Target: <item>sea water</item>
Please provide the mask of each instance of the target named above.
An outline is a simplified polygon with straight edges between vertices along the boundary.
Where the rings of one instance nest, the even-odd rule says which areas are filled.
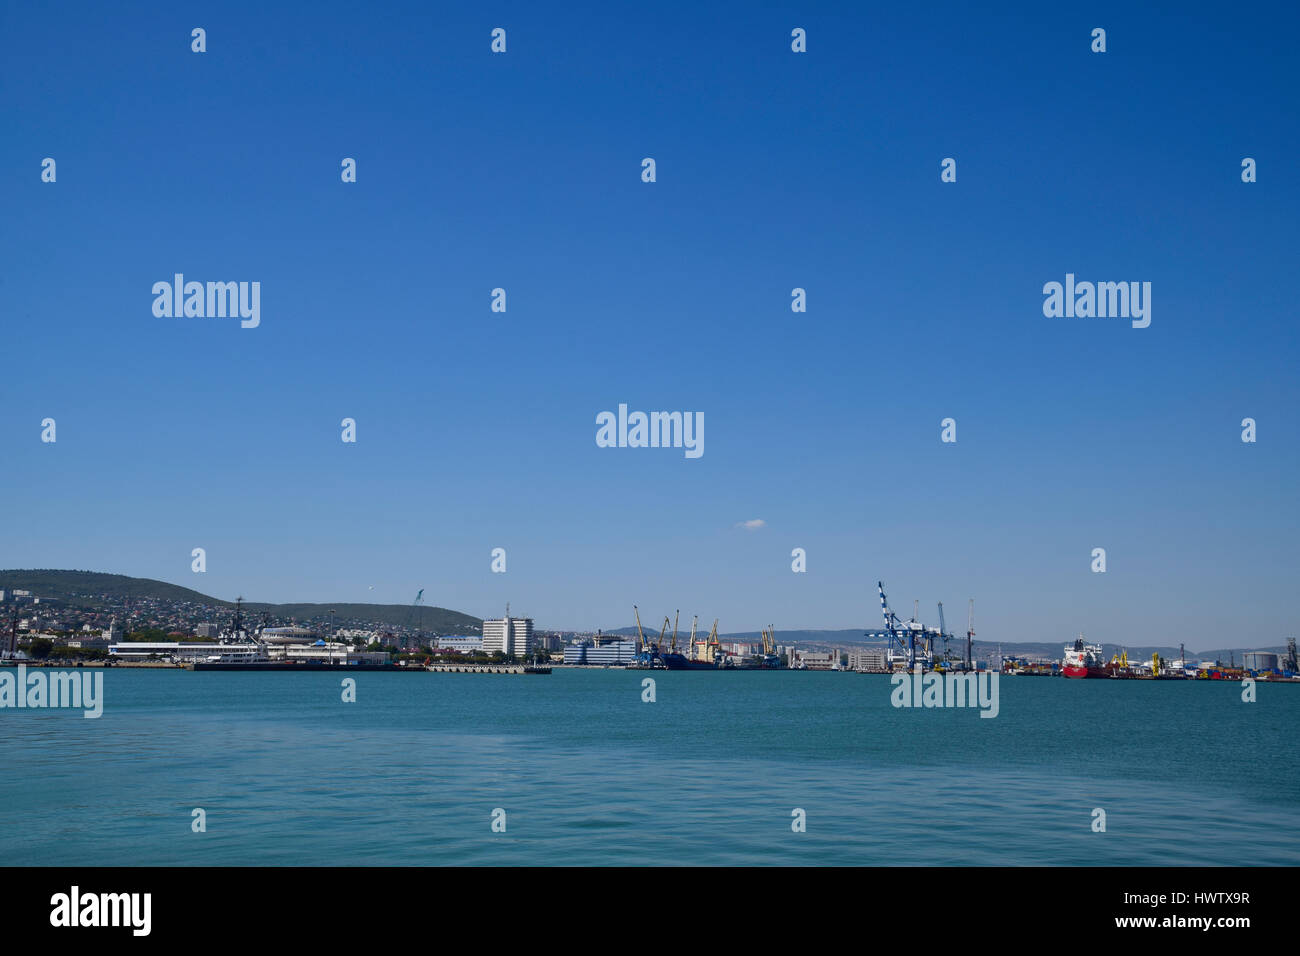
[[[1300,862],[1296,822],[1300,799],[1300,685],[1257,684],[1255,703],[1242,702],[1241,684],[1002,677],[998,717],[982,720],[978,708],[894,708],[888,676],[808,672],[664,672],[558,669],[548,676],[399,673],[220,673],[116,668],[105,672],[102,718],[87,721],[77,709],[0,711],[0,858],[5,865],[635,865],[711,864],[962,865],[1293,865]],[[346,676],[356,680],[355,702],[344,702]],[[642,683],[654,679],[653,702]]]

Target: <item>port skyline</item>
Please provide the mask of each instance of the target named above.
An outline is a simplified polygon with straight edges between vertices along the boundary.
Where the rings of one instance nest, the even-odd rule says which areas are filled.
[[[9,569],[0,571],[0,591],[13,609],[15,589],[23,593],[19,599],[29,614],[35,611],[33,629],[39,629],[42,614],[47,622],[76,625],[59,631],[75,631],[84,626],[99,630],[120,617],[122,626],[133,620],[138,628],[194,635],[201,624],[224,628],[234,608],[234,602],[193,591],[196,601],[181,597],[187,586],[115,573]],[[381,602],[264,602],[243,600],[247,613],[270,612],[274,625],[308,624],[388,632],[404,638],[416,633],[451,635],[478,632],[482,618],[453,608]],[[63,590],[46,591],[44,607],[30,603],[41,594],[22,586],[32,575],[45,575],[55,581],[63,576],[89,575],[89,580],[120,579],[119,587],[128,582],[135,587],[158,585],[177,590],[177,596],[161,599],[155,596],[121,599],[94,592],[92,584],[76,584],[85,589],[77,601],[69,602]],[[1127,641],[1100,634],[1094,639],[1106,647],[1148,656],[1155,651],[1166,657],[1182,643],[1189,654],[1215,659],[1249,651],[1285,652],[1287,635],[1253,644],[1228,644],[1199,648],[1177,641]],[[833,628],[776,627],[782,643],[795,643],[815,650],[878,645],[884,642],[867,638],[865,632],[879,630],[879,621],[865,620],[861,626]],[[1061,645],[1077,637],[1077,632],[1031,641],[975,639],[976,657],[988,658],[999,646],[1010,655],[1039,657],[1059,655]],[[542,619],[537,623],[537,632],[584,639],[597,635],[635,637],[636,627],[628,623],[588,629],[564,626]],[[735,643],[756,643],[765,624],[753,630],[720,628],[719,637]],[[955,642],[964,641],[964,622],[948,620]],[[660,620],[647,617],[643,624],[646,633],[657,635]],[[427,620],[429,614],[451,615],[453,622],[434,627],[439,618]],[[686,615],[681,635],[689,634],[691,615]],[[330,612],[337,607],[347,610],[334,621]],[[519,615],[534,617],[525,610],[514,609]],[[418,620],[422,609],[427,621]]]

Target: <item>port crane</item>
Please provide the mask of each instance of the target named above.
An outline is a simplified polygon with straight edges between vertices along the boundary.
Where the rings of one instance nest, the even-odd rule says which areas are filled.
[[[707,642],[707,655],[704,659],[711,662],[719,660],[720,656],[720,646],[717,632],[718,620],[715,618]]]
[[[644,636],[639,618],[639,611],[636,605],[634,605],[634,614],[636,619],[636,623],[638,638],[637,646],[638,652],[643,653],[648,650],[648,646]]]
[[[17,636],[19,621],[19,610],[16,598],[11,615],[7,651],[2,656],[8,659],[13,659],[17,657]]]
[[[780,666],[780,660],[777,654],[777,645],[775,639],[774,625],[769,624],[767,630],[761,630],[763,651],[762,660],[762,666],[766,668],[776,668]]]
[[[973,610],[974,602],[972,597],[969,602],[967,639],[966,646],[966,669],[969,670],[973,669],[972,652],[972,645],[975,632],[973,624]]]
[[[640,620],[638,607],[634,604],[634,612],[637,630],[637,653],[634,659],[636,665],[642,667],[656,667],[660,657],[660,647],[651,643],[645,636]],[[665,617],[665,630],[667,625],[667,617]],[[660,640],[662,644],[663,635],[661,632]]]
[[[939,636],[942,642],[943,650],[942,656],[945,668],[950,667],[952,662],[951,656],[949,650],[949,643],[952,636],[946,629],[943,603],[941,600],[938,604],[939,626]]]
[[[408,628],[412,623],[416,623],[418,613],[417,641],[417,647],[423,645],[423,601],[424,589],[420,588],[411,606],[410,612],[408,616]]]
[[[889,606],[882,582],[877,581],[883,616],[891,653],[896,650],[906,661],[909,670],[919,663],[924,666],[933,662],[932,643],[933,637],[936,633],[933,628],[927,629],[914,618],[910,621],[902,621]]]

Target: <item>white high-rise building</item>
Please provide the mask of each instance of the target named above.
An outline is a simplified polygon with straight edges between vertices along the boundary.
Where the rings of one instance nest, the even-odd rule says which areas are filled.
[[[525,656],[533,649],[533,618],[511,618],[507,605],[507,615],[501,619],[483,620],[482,645],[484,652],[490,654],[498,652],[519,657]]]

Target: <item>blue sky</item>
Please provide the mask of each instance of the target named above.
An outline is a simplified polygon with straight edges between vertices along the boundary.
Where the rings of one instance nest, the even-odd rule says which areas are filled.
[[[1132,11],[1127,4],[1066,4],[978,13],[964,5],[865,11],[854,5],[591,5],[544,12],[529,4],[363,7],[322,2],[292,13],[258,4],[14,7],[0,13],[0,183],[4,373],[0,378],[0,567],[73,567],[160,578],[229,599],[409,602],[421,587],[431,603],[489,616],[506,604],[548,626],[611,628],[681,609],[723,629],[878,626],[877,578],[902,614],[916,597],[929,623],[940,599],[956,620],[974,596],[980,639],[1187,643],[1189,649],[1283,641],[1295,623],[1298,446],[1294,285],[1299,212],[1295,13],[1291,9]],[[1041,286],[1070,272],[1082,280],[1152,282],[1152,323],[1043,317]],[[151,286],[179,272],[194,280],[261,282],[261,323],[153,316]],[[706,452],[596,447],[595,415],[618,408],[704,412]],[[358,183],[340,182],[341,158],[357,158]],[[507,29],[507,54],[490,53],[490,30]],[[807,289],[808,313],[790,312],[791,288]],[[1242,417],[1258,420],[1258,443],[1240,441]],[[940,160],[957,159],[957,183],[940,183]],[[792,28],[807,29],[808,53],[790,52]],[[191,573],[191,548],[207,549],[208,572]],[[507,549],[507,573],[490,573],[492,548]],[[492,288],[507,289],[508,312],[489,311]],[[939,442],[942,418],[957,420],[957,443]],[[189,51],[194,26],[207,29],[207,53]],[[1245,156],[1258,160],[1258,183],[1240,182]],[[1107,573],[1090,572],[1092,548],[1107,549]],[[340,441],[342,418],[357,419],[358,442]],[[807,549],[807,573],[791,573],[793,547]],[[39,181],[45,156],[57,159],[57,183]],[[57,420],[57,443],[39,441],[44,417]],[[1107,29],[1107,53],[1089,51],[1096,26]],[[657,160],[657,183],[640,182],[645,156]]]

